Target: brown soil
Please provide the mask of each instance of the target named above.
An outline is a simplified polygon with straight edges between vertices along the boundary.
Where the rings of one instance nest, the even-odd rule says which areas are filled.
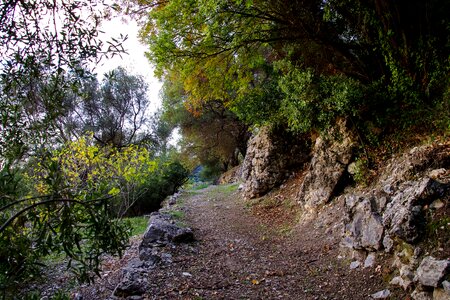
[[[371,268],[350,270],[349,265],[355,259],[340,252],[339,244],[342,227],[343,203],[339,201],[332,205],[324,207],[316,218],[301,217],[301,213],[292,201],[293,191],[301,178],[294,178],[281,189],[261,199],[245,202],[236,191],[231,191],[229,186],[213,186],[200,191],[185,192],[178,208],[185,212],[182,222],[193,229],[196,239],[194,243],[172,249],[173,263],[160,266],[149,273],[150,288],[143,299],[370,299],[369,295],[386,288],[392,271],[386,258],[378,256],[375,266]],[[98,284],[81,289],[84,299],[101,299],[110,296],[114,285],[110,282],[108,286],[101,280]],[[390,288],[392,294],[390,299],[408,299],[403,291]],[[108,274],[118,274],[116,270],[108,270]],[[113,281],[119,280],[116,275]]]

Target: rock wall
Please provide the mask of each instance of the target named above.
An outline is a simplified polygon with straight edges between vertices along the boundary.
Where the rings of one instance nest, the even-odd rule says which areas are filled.
[[[250,140],[247,154],[242,169],[243,193],[246,198],[260,197],[285,180],[293,170],[307,170],[297,195],[297,200],[306,213],[315,212],[336,197],[345,204],[344,228],[341,246],[352,250],[362,261],[352,262],[353,267],[372,267],[381,251],[392,258],[393,278],[390,283],[410,291],[413,300],[430,299],[437,300],[450,298],[450,142],[416,147],[403,154],[392,158],[380,172],[380,176],[371,186],[364,189],[345,188],[350,175],[348,171],[356,144],[356,138],[345,120],[340,120],[329,132],[317,138],[310,154],[308,144],[301,140],[288,139],[283,135],[264,128]],[[426,231],[436,227],[444,234],[432,240]],[[386,298],[390,291],[385,289],[371,298]]]
[[[242,168],[242,179],[244,182],[242,189],[245,198],[252,198],[264,195],[273,188],[280,184],[291,174],[293,170],[297,170],[309,160],[310,156],[310,146],[307,140],[301,136],[297,136],[278,130],[273,130],[267,127],[262,127],[249,141],[246,156]]]
[[[345,199],[346,213],[345,229],[343,235],[342,246],[368,253],[384,250],[393,256],[393,266],[398,269],[390,283],[412,291],[411,297],[416,300],[421,299],[450,299],[450,289],[445,290],[446,286],[450,287],[449,279],[450,261],[446,255],[450,250],[450,245],[433,245],[436,241],[428,238],[430,225],[438,215],[441,219],[435,224],[443,224],[439,229],[444,233],[450,231],[450,212],[448,208],[450,195],[450,143],[417,147],[402,155],[394,158],[387,164],[378,181],[369,188],[340,196]],[[443,241],[448,240],[444,235]],[[432,257],[437,254],[440,258]],[[424,254],[423,247],[427,248]]]
[[[218,180],[218,183],[221,184],[228,184],[235,183],[239,181],[242,175],[242,165],[237,165],[239,166],[234,167],[221,175]]]
[[[317,138],[312,152],[313,154],[308,171],[297,195],[297,200],[307,211],[314,211],[322,205],[330,201],[344,176],[353,154],[355,143],[355,137],[350,129],[349,131],[346,120],[340,120],[329,132]]]

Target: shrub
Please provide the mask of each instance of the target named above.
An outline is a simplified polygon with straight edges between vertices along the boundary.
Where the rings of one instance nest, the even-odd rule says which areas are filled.
[[[160,208],[161,202],[168,196],[176,192],[187,180],[189,173],[187,169],[179,162],[163,162],[161,161],[155,171],[147,177],[145,182],[141,187],[141,192],[128,213],[129,216],[136,216],[152,212]]]

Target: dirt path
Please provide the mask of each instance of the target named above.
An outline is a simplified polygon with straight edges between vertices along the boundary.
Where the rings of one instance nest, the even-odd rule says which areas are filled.
[[[184,213],[183,222],[193,229],[197,241],[188,247],[172,250],[173,263],[162,266],[149,273],[150,289],[146,295],[146,299],[369,299],[369,295],[386,288],[387,284],[383,280],[383,274],[388,272],[381,261],[372,268],[350,270],[351,257],[344,257],[340,255],[338,246],[340,227],[333,224],[338,224],[342,212],[339,204],[325,209],[318,221],[312,222],[293,220],[286,222],[272,217],[271,210],[282,210],[287,208],[282,204],[269,206],[265,213],[254,207],[263,204],[248,205],[231,186],[214,186],[206,189],[185,194],[181,199],[181,208]],[[400,291],[395,291],[390,299],[405,299]],[[284,214],[278,214],[282,219]]]

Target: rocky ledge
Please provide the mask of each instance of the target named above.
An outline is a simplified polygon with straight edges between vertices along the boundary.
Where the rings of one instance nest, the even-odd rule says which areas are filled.
[[[176,248],[184,244],[192,242],[195,238],[191,229],[177,225],[169,213],[156,212],[151,214],[147,229],[139,246],[139,257],[130,261],[126,267],[122,269],[123,275],[121,280],[114,290],[112,299],[116,299],[121,298],[138,300],[148,290],[148,281],[147,274],[160,265],[172,263],[172,256],[171,252]]]
[[[390,283],[411,292],[412,299],[419,300],[437,300],[450,299],[450,262],[449,257],[450,247],[449,243],[450,217],[449,212],[450,178],[450,144],[437,144],[417,147],[402,155],[394,158],[387,164],[379,179],[369,188],[344,194],[340,196],[344,198],[346,210],[345,228],[341,245],[359,253],[362,259],[370,256],[375,257],[380,250],[392,254],[392,266],[394,270],[391,275]],[[354,264],[363,265],[355,260]]]

